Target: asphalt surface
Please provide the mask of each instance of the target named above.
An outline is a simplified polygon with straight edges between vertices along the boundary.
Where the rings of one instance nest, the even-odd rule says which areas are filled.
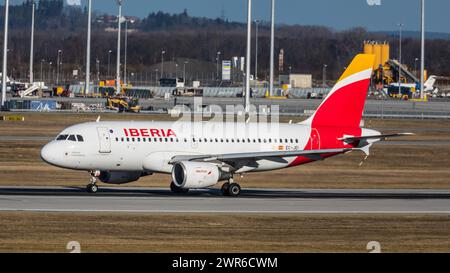
[[[215,189],[193,190],[184,195],[170,193],[169,189],[151,188],[101,188],[97,194],[89,194],[83,188],[69,187],[0,187],[0,211],[36,211],[59,212],[131,212],[154,213],[256,213],[261,214],[294,213],[311,213],[328,214],[343,213],[350,214],[354,213],[369,214],[450,214],[450,190],[321,190],[317,189],[299,190],[275,189],[252,189],[244,190],[238,198],[222,197],[220,190]]]

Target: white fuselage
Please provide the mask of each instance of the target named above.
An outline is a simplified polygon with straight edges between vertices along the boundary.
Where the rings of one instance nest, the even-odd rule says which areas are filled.
[[[273,151],[289,151],[304,150],[309,138],[311,130],[309,126],[297,124],[279,124],[273,127],[267,124],[255,123],[234,123],[227,125],[220,123],[201,123],[200,128],[192,127],[194,123],[153,122],[92,122],[76,125],[65,129],[60,135],[75,136],[70,139],[52,141],[43,148],[41,155],[44,160],[53,165],[70,169],[85,170],[134,171],[142,171],[168,173],[172,172],[172,165],[168,163],[174,155],[216,154]],[[240,172],[270,170],[285,167],[294,160],[294,156],[285,160],[259,160],[256,168],[248,167]],[[72,141],[77,140],[77,136],[82,136],[83,141]]]
[[[269,125],[265,123],[221,123],[147,122],[90,122],[72,126],[62,131],[56,139],[45,146],[41,152],[41,156],[46,162],[59,167],[78,170],[131,171],[140,171],[152,173],[171,173],[173,167],[169,162],[174,156],[264,152],[271,151],[294,151],[327,148],[331,147],[321,147],[320,134],[311,134],[311,127],[303,124],[281,124]],[[254,164],[246,164],[236,170],[236,173],[273,170],[287,167],[294,161],[295,157],[269,158],[257,160]],[[363,129],[363,134],[370,134],[372,130]],[[83,137],[81,142],[78,136]],[[66,140],[56,140],[60,138]]]

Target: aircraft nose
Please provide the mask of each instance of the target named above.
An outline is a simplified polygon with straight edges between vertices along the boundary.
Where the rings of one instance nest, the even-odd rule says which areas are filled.
[[[56,165],[56,154],[55,145],[52,143],[50,143],[46,145],[41,149],[41,153],[40,155],[43,161],[44,161],[47,163],[54,165]]]

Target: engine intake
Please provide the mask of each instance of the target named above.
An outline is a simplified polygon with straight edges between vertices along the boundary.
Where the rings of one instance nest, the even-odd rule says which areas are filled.
[[[231,174],[226,172],[222,172],[217,165],[209,163],[183,161],[174,164],[172,171],[172,179],[176,186],[183,188],[189,189],[204,188],[212,186],[216,184],[221,180],[225,180],[231,177]]]

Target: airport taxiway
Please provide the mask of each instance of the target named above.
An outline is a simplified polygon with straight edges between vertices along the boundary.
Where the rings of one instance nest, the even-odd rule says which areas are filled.
[[[329,190],[313,189],[301,190],[279,189],[244,189],[240,197],[236,198],[223,197],[218,189],[193,190],[186,195],[179,195],[171,193],[169,189],[153,188],[133,188],[129,187],[117,188],[103,187],[97,194],[87,194],[84,189],[75,187],[0,187],[0,211],[34,211],[57,212],[121,212],[144,213],[255,213],[260,214],[289,213],[328,214],[351,214],[355,213],[368,214],[450,214],[450,190]]]

